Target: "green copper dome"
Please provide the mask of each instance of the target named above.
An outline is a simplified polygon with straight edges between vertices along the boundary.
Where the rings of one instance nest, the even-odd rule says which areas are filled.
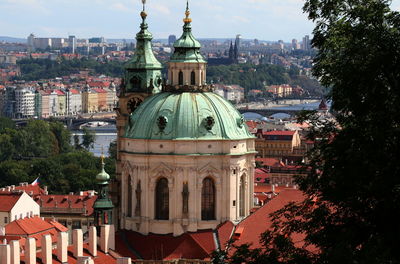
[[[174,52],[170,59],[170,62],[178,62],[201,63],[207,63],[203,57],[200,52],[201,45],[199,41],[198,42],[192,33],[191,22],[192,21],[189,17],[190,13],[188,5],[187,4],[186,13],[186,18],[184,19],[183,34],[174,44],[175,51]]]
[[[253,138],[248,129],[241,114],[236,110],[232,104],[220,96],[210,92],[184,92],[178,93],[166,92],[162,92],[146,99],[136,110],[131,116],[124,137],[134,139],[183,140],[236,140]]]
[[[106,172],[104,167],[105,165],[104,161],[104,157],[102,155],[101,157],[101,161],[102,169],[100,173],[98,174],[97,174],[96,178],[97,184],[102,185],[107,185],[109,180],[110,180],[110,175]]]

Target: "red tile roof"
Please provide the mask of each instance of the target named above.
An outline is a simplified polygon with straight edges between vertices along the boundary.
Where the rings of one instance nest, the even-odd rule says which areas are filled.
[[[10,212],[20,198],[22,194],[20,193],[8,193],[2,192],[4,193],[0,193],[0,212]]]
[[[131,255],[135,255],[134,251],[142,258],[148,260],[170,260],[182,258],[193,259],[209,259],[211,254],[216,248],[212,230],[201,231],[194,233],[185,233],[181,236],[175,237],[170,234],[168,235],[162,235],[150,234],[146,236],[136,232],[124,230],[122,230],[116,234],[121,237],[115,241],[124,241],[128,243],[128,248],[131,247]]]
[[[290,202],[300,202],[305,198],[302,192],[298,190],[294,189],[285,189],[280,192],[280,194],[241,222],[236,226],[236,230],[242,229],[240,236],[234,243],[234,245],[251,244],[251,248],[258,248],[261,246],[260,241],[260,235],[271,227],[272,223],[271,219],[269,215],[274,212],[282,208]]]
[[[23,236],[36,234],[45,231],[53,229],[55,229],[55,227],[51,224],[43,220],[40,217],[36,216],[35,217],[27,218],[16,220],[11,222],[5,226],[5,230],[7,235],[21,235]]]
[[[234,225],[231,221],[227,221],[217,227],[217,232],[219,243],[220,249],[222,250],[226,248],[227,243],[230,239],[233,232],[235,226]]]
[[[92,91],[94,91],[98,93],[107,93],[107,91],[101,88],[93,88]]]
[[[92,196],[88,195],[41,195],[35,196],[34,200],[43,208],[49,209],[53,208],[54,210],[62,213],[63,209],[71,209],[77,213],[87,216],[91,216],[93,213],[93,205],[97,199],[96,195]]]

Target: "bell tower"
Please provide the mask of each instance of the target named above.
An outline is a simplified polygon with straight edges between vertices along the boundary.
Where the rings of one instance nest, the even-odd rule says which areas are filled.
[[[120,86],[117,92],[118,100],[118,105],[116,109],[117,117],[117,146],[118,152],[117,156],[116,177],[116,182],[113,183],[112,188],[113,197],[119,197],[113,201],[116,205],[120,200],[121,163],[119,151],[121,148],[121,138],[125,132],[125,128],[132,114],[143,101],[150,96],[159,93],[162,89],[162,66],[153,53],[151,41],[153,37],[151,33],[148,30],[148,25],[146,21],[147,15],[145,8],[146,0],[142,0],[143,5],[143,9],[140,14],[142,21],[140,25],[140,30],[136,35],[136,49],[132,58],[125,66],[125,72]]]

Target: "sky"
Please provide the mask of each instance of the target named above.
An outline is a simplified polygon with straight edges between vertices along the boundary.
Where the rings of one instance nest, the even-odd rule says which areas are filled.
[[[25,38],[31,33],[38,37],[66,37],[73,34],[78,38],[100,37],[133,39],[138,30],[140,19],[139,14],[142,8],[141,0],[0,0],[0,36],[20,37]],[[241,34],[243,38],[275,41],[282,40],[289,42],[294,38],[301,40],[304,35],[311,35],[314,25],[301,10],[305,0],[189,0],[191,12],[193,32],[197,38],[235,38],[236,34]],[[154,38],[166,38],[171,34],[181,36],[186,0],[147,0],[146,9],[148,16],[149,29],[153,34]],[[394,0],[392,5],[394,9],[400,10],[400,0]]]

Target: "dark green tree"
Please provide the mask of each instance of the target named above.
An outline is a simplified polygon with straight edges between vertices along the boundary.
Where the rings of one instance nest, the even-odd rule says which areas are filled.
[[[87,150],[88,150],[91,148],[93,148],[96,136],[95,132],[92,130],[86,129],[88,128],[83,128],[82,130],[83,134],[82,137],[82,141],[81,145]]]
[[[6,128],[13,129],[15,128],[15,124],[11,119],[4,117],[0,117],[0,133],[3,133]]]
[[[310,154],[312,171],[309,175],[297,179],[301,189],[308,197],[304,202],[289,205],[274,214],[274,227],[262,236],[270,243],[264,244],[264,249],[258,253],[267,257],[276,256],[274,260],[266,263],[300,263],[297,258],[314,263],[400,263],[400,226],[394,213],[400,210],[400,93],[400,14],[390,9],[390,0],[307,0],[303,9],[309,14],[309,18],[316,23],[313,44],[319,51],[315,59],[314,75],[320,79],[323,85],[331,88],[330,97],[333,101],[332,109],[336,114],[336,122],[322,121],[312,114],[302,116],[300,120],[309,119],[314,125],[309,136],[316,141],[316,146]],[[303,233],[305,247],[297,248],[292,238],[293,233]],[[248,250],[231,257],[247,257],[252,260]],[[280,239],[284,239],[285,247],[279,249]],[[306,249],[315,248],[314,254]],[[270,251],[276,247],[279,251]]]
[[[64,127],[63,123],[59,122],[50,122],[49,125],[50,125],[50,129],[57,141],[58,148],[60,153],[64,153],[68,152],[72,150],[71,143],[71,133],[68,129]]]

